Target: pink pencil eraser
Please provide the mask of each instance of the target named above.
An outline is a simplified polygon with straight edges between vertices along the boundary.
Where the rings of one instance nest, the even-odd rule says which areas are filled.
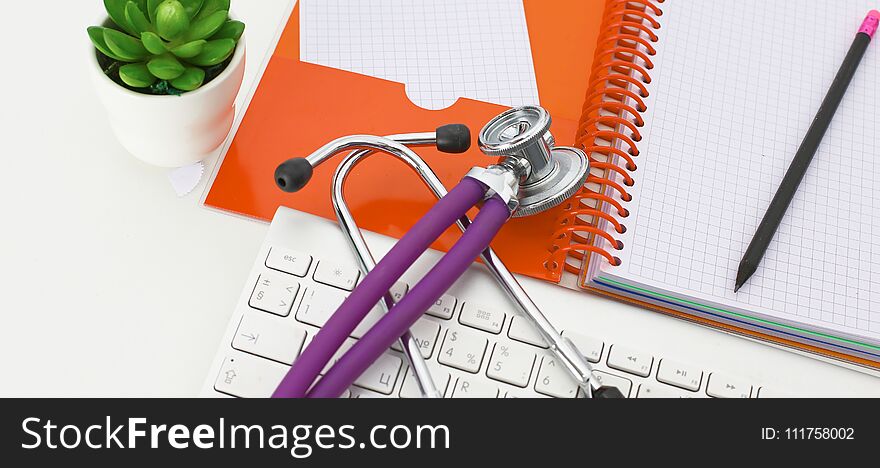
[[[863,23],[859,31],[869,35],[872,39],[878,29],[878,25],[880,25],[880,11],[872,10],[868,14]]]

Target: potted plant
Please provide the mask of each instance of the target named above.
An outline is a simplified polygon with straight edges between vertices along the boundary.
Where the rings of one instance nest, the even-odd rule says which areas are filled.
[[[103,0],[108,16],[102,25],[88,28],[91,68],[98,95],[108,111],[115,134],[126,149],[141,160],[162,167],[180,167],[197,162],[212,154],[224,141],[233,123],[235,108],[234,102],[242,83],[245,63],[245,48],[242,36],[246,25],[229,17],[230,0]]]

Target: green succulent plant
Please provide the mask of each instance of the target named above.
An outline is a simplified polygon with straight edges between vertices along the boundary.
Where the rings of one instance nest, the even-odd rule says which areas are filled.
[[[192,91],[200,87],[210,78],[209,73],[225,63],[234,52],[245,28],[242,22],[229,19],[230,0],[103,0],[106,10],[115,27],[89,27],[87,33],[97,50],[115,63],[105,71],[116,74],[120,80],[131,88],[165,90],[167,94],[177,94],[173,90]]]

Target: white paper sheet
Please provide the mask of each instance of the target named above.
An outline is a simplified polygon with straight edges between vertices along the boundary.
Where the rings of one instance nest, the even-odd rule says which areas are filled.
[[[449,107],[462,97],[509,106],[538,104],[538,94],[527,24],[522,0],[301,0],[301,59],[307,62],[362,74],[405,84],[407,96],[418,106],[434,110]]]

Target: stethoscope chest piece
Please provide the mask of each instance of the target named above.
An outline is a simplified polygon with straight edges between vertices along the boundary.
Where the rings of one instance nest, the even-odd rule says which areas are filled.
[[[583,151],[573,148],[555,146],[555,141],[550,132],[551,118],[548,112],[542,108],[529,106],[512,109],[501,114],[488,123],[479,134],[479,146],[486,155],[504,157],[500,165],[515,171],[521,178],[517,194],[518,206],[512,217],[525,217],[545,211],[559,205],[577,192],[584,184],[589,174],[589,159]]]

